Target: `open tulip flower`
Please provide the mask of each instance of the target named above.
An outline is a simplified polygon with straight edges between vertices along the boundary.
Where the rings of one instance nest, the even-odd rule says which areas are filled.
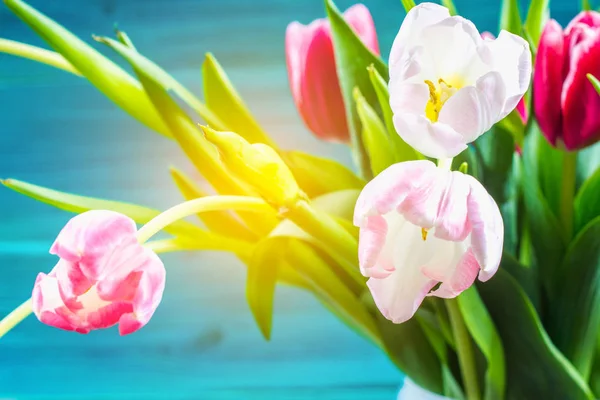
[[[404,322],[412,317],[427,294],[445,298],[455,297],[471,286],[478,275],[481,281],[486,281],[494,275],[500,263],[503,241],[503,222],[497,205],[481,184],[469,175],[436,167],[432,162],[424,160],[400,163],[391,166],[366,185],[357,201],[354,217],[354,224],[360,228],[359,261],[361,270],[365,276],[370,277],[368,285],[375,301],[384,316],[396,323]],[[442,284],[435,290],[429,293],[438,283]]]
[[[41,322],[61,329],[87,333],[92,330],[111,327],[118,323],[121,336],[138,330],[148,322],[161,300],[165,284],[165,269],[157,255],[140,244],[136,237],[136,226],[133,220],[121,214],[108,211],[89,211],[72,218],[59,234],[50,251],[61,258],[49,274],[40,273],[36,280],[32,296],[33,311]]]
[[[591,145],[600,139],[600,97],[588,79],[586,74],[591,74],[598,78],[600,74],[600,13],[593,11],[581,12],[564,30],[555,20],[548,21],[542,34],[536,58],[536,65],[534,77],[534,110],[541,130],[551,144],[556,146],[559,141],[567,150],[576,150]]]
[[[467,144],[475,140],[514,109],[522,98],[529,85],[531,72],[531,56],[528,44],[524,39],[503,30],[497,39],[492,41],[483,39],[472,22],[458,16],[451,17],[447,8],[431,3],[421,3],[409,11],[394,41],[389,58],[390,79],[389,83],[390,99],[395,127],[402,139],[426,156],[437,158],[454,157],[466,148]]]

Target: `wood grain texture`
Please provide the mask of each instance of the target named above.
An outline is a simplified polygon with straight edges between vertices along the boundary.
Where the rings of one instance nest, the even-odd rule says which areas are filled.
[[[335,399],[362,400],[393,399],[402,377],[381,352],[350,331],[305,293],[282,286],[277,291],[272,342],[264,342],[253,322],[244,299],[244,268],[233,257],[215,253],[165,255],[168,277],[164,300],[150,324],[134,336],[120,338],[115,329],[83,335],[51,329],[30,318],[0,341],[0,398],[33,399]],[[150,131],[131,119],[82,79],[32,62],[0,54],[0,178],[12,177],[64,191],[134,202],[163,209],[181,200],[167,172],[172,164],[195,176],[190,165],[175,144]],[[33,0],[29,3],[89,41],[91,33],[110,35],[115,22],[128,33],[140,51],[158,63],[196,93],[200,93],[200,67],[205,51],[213,51],[261,122],[281,146],[332,156],[348,164],[351,159],[345,147],[320,143],[305,130],[296,113],[288,90],[283,43],[286,24],[295,19],[305,23],[324,14],[321,0],[95,0],[85,1]],[[37,272],[51,269],[56,259],[46,253],[55,235],[71,216],[0,187],[0,318],[29,296]],[[398,0],[363,1],[372,10],[385,57],[404,14]],[[500,1],[455,0],[459,10],[483,28],[494,31]],[[27,27],[0,5],[0,36],[36,45],[44,45]],[[571,0],[553,1],[554,15],[564,24],[576,7]],[[352,4],[350,0],[336,1],[341,10]]]

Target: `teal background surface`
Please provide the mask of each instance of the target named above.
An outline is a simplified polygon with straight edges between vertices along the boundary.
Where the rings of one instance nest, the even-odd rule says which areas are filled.
[[[282,286],[277,289],[272,341],[265,342],[254,324],[244,298],[245,268],[227,254],[204,252],[163,256],[169,274],[163,302],[150,323],[136,334],[121,338],[115,329],[81,335],[44,326],[32,316],[0,340],[0,398],[29,399],[353,399],[394,399],[403,377],[378,349],[344,326],[305,293]],[[135,122],[82,79],[43,65],[0,53],[0,178],[15,178],[64,191],[143,204],[164,209],[181,200],[167,169],[174,165],[193,175],[193,169],[176,145]],[[201,93],[200,67],[205,51],[213,52],[263,125],[283,148],[295,148],[351,163],[346,147],[318,142],[306,131],[296,113],[288,90],[284,51],[284,31],[292,19],[306,23],[325,14],[321,0],[97,0],[82,1],[32,0],[31,4],[91,43],[91,34],[111,35],[115,23],[129,34],[140,52],[158,63],[196,93]],[[57,260],[47,252],[58,231],[72,215],[42,204],[0,187],[0,318],[28,297],[38,271],[49,271]],[[364,0],[375,20],[384,59],[405,14],[399,0]],[[501,1],[455,0],[460,13],[475,22],[481,30],[496,32]],[[0,36],[46,47],[40,39],[5,8],[0,5]],[[552,16],[564,24],[580,9],[578,0],[559,0],[552,3]],[[337,0],[342,10],[354,2]],[[94,46],[115,59],[104,47]]]

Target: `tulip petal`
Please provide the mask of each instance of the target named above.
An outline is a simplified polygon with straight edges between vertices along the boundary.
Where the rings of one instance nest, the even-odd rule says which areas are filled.
[[[574,27],[580,24],[586,25],[590,27],[600,27],[600,13],[593,11],[583,11],[578,14],[567,26],[564,33],[568,36],[571,32]]]
[[[366,217],[365,222],[361,224],[361,228],[359,234],[359,241],[360,245],[358,254],[360,268],[366,270],[372,268],[376,263],[383,248],[388,230],[388,227],[384,217],[380,215]]]
[[[93,210],[78,215],[70,220],[61,231],[51,248],[50,253],[72,262],[78,262],[82,273],[90,280],[97,280],[106,266],[106,257],[111,254],[113,249],[124,240],[134,237],[137,230],[134,221],[125,215],[111,211]]]
[[[92,286],[94,282],[87,278],[82,271],[78,262],[69,262],[64,259],[60,259],[54,269],[57,278],[59,283],[60,292],[63,300],[72,299],[86,292]]]
[[[477,277],[481,270],[480,266],[475,257],[471,249],[468,249],[463,255],[461,259],[458,263],[453,274],[441,284],[439,288],[428,295],[443,298],[453,298],[457,296],[472,285]]]
[[[502,254],[504,230],[502,218],[498,206],[479,181],[469,175],[464,177],[470,181],[471,189],[467,201],[469,222],[472,228],[471,235],[471,243],[473,255],[481,267],[481,271],[479,277],[480,281],[486,281],[494,275],[499,266]]]
[[[374,54],[379,55],[379,48],[375,26],[373,19],[367,7],[362,4],[356,4],[348,8],[344,13],[344,18],[353,29],[355,32],[365,44]]]
[[[555,20],[549,20],[542,33],[536,57],[533,90],[534,112],[541,130],[551,144],[555,145],[558,137],[562,135],[561,93],[565,77],[564,68],[567,56],[564,44],[562,28]]]
[[[111,327],[117,324],[123,315],[131,313],[133,310],[132,304],[128,302],[121,302],[113,302],[92,312],[87,315],[87,322],[92,329],[101,329]]]
[[[358,198],[356,203],[354,215],[354,224],[359,227],[362,227],[366,216],[377,215],[383,215],[395,209],[404,199],[413,186],[419,186],[423,182],[429,179],[430,174],[435,171],[435,164],[427,160],[419,160],[394,164],[383,171],[374,179],[367,183]]]
[[[502,111],[505,100],[505,89],[502,77],[498,72],[493,71],[488,73],[477,80],[476,86],[470,86],[462,88],[447,101],[443,107],[439,115],[439,122],[448,125],[456,131],[464,135],[462,141],[466,143],[473,141],[483,133],[489,130],[495,122],[499,121],[499,115]]]
[[[439,206],[439,208],[434,235],[438,238],[449,241],[460,242],[465,240],[471,231],[471,227],[467,217],[467,199],[470,192],[470,182],[466,179],[464,179],[465,175],[459,172],[451,172],[447,189],[444,197]]]
[[[561,102],[563,114],[562,134],[565,147],[569,150],[575,150],[595,143],[600,137],[600,97],[587,78],[587,73],[600,77],[600,65],[598,61],[600,57],[600,27],[594,29],[584,28],[577,44],[571,49],[569,71],[564,82]]]
[[[393,117],[394,125],[398,133],[405,142],[421,153],[433,158],[450,158],[455,156],[467,148],[463,135],[457,132],[449,126],[441,123],[433,123],[423,115],[419,115],[403,113],[395,113]]]
[[[493,62],[493,70],[499,72],[502,77],[506,92],[506,100],[498,121],[508,115],[517,105],[529,87],[531,79],[532,67],[531,53],[527,41],[520,37],[502,29],[497,39],[491,42],[485,42],[492,56]]]
[[[416,38],[420,36],[423,29],[428,26],[432,25],[450,16],[448,9],[439,5],[432,3],[421,3],[413,8],[408,12],[394,41],[390,53],[389,61],[390,79],[396,67],[406,55],[405,53],[407,46],[415,42]]]

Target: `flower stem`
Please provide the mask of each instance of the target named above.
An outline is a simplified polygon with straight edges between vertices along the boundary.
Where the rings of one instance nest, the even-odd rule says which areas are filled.
[[[470,336],[467,331],[465,324],[456,299],[448,299],[445,301],[448,311],[451,325],[455,340],[461,372],[468,400],[477,400],[481,399],[478,381],[476,371],[475,360]]]
[[[29,298],[0,321],[0,338],[4,336],[8,332],[15,326],[25,319],[28,316],[32,313],[32,302],[31,298]]]
[[[438,167],[444,169],[451,170],[451,169],[453,158],[440,158],[439,160],[438,158],[437,165]]]
[[[568,243],[572,239],[573,231],[574,200],[577,159],[577,152],[565,151],[563,155],[562,173],[560,199],[560,221],[565,232],[565,237]]]
[[[272,212],[272,208],[263,200],[259,198],[246,196],[223,196],[209,196],[195,199],[181,203],[163,212],[141,227],[137,233],[137,237],[140,243],[143,243],[169,225],[179,220],[200,212],[218,211],[231,209],[239,211],[268,212]]]

